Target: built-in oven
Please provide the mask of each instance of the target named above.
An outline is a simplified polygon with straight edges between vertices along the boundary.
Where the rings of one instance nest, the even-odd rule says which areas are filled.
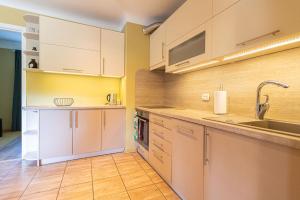
[[[137,146],[137,151],[144,159],[148,160],[149,139],[149,113],[145,111],[139,110],[137,108],[136,112],[137,124]]]

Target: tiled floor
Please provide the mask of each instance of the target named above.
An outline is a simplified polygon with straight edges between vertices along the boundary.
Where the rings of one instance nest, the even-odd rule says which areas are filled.
[[[23,162],[17,161],[6,162],[0,163],[0,200],[69,200],[155,200],[180,200],[177,196],[152,168],[149,164],[145,161],[136,153],[122,153],[77,160],[61,163],[42,166],[39,168],[31,164],[27,164]]]

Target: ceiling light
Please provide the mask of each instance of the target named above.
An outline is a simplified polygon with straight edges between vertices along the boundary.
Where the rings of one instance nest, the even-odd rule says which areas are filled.
[[[207,62],[203,63],[193,66],[182,69],[177,70],[172,73],[180,73],[187,72],[193,70],[199,69],[203,67],[215,64],[221,62],[218,60],[214,60]]]
[[[226,55],[223,59],[223,61],[226,61],[242,57],[257,53],[273,49],[275,48],[284,46],[299,42],[300,42],[300,36],[296,36],[291,38],[290,38],[274,42],[275,43],[268,44],[261,47],[260,47],[253,49],[242,51],[242,52],[227,56]]]

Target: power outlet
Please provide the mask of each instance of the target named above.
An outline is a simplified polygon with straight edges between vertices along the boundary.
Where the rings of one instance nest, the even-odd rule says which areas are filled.
[[[202,101],[209,101],[210,99],[210,94],[208,93],[203,93],[201,96]]]

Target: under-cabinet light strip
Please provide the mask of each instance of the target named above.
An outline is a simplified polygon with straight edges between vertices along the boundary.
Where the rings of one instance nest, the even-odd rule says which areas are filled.
[[[182,69],[177,70],[172,73],[179,73],[186,72],[200,68],[206,66],[212,65],[217,63],[221,61],[218,60],[214,60],[200,64],[190,67],[189,67]]]
[[[242,57],[257,53],[264,51],[273,49],[279,47],[289,45],[295,43],[300,42],[300,36],[295,36],[297,37],[286,39],[287,40],[282,40],[274,43],[253,49],[250,50],[246,50],[242,52],[235,54],[223,57],[223,61],[226,61]]]

